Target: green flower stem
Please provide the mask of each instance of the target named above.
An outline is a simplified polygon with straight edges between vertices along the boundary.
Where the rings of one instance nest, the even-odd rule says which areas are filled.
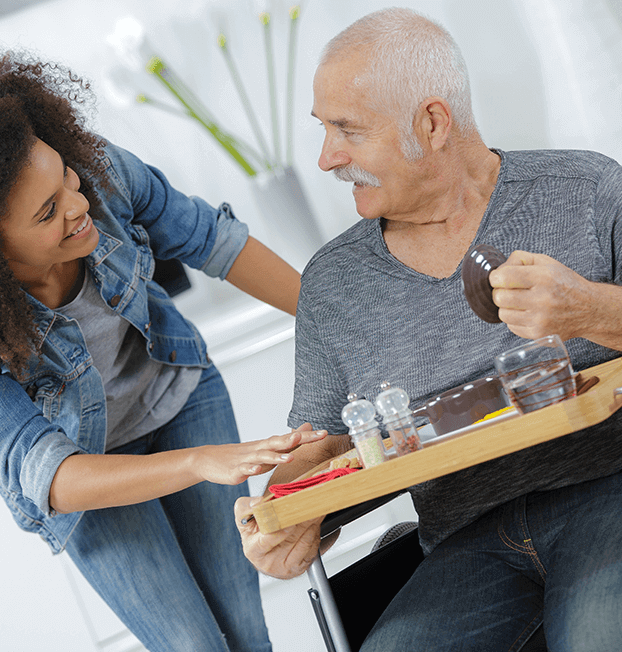
[[[271,168],[269,149],[257,120],[255,114],[232,56],[227,46],[225,35],[221,34],[218,39],[218,43],[233,81],[254,134],[265,160],[265,167]]]
[[[200,123],[241,167],[250,176],[256,176],[257,172],[250,164],[240,153],[236,147],[236,140],[221,130],[215,122],[206,119],[200,116],[191,104],[183,85],[158,57],[153,57],[149,62],[147,66],[148,72],[155,75],[186,109],[189,115]]]
[[[139,94],[136,98],[137,103],[147,104],[177,116],[190,117],[194,119],[199,116],[201,125],[204,122],[213,122],[212,118],[206,117],[210,115],[206,108],[199,109],[197,108],[192,112],[185,108],[181,110],[147,96],[144,94]],[[272,169],[261,155],[248,144],[230,135],[228,137],[232,145],[241,152],[244,152],[254,159],[258,165],[268,170]],[[206,115],[199,115],[200,111]]]
[[[264,28],[264,38],[269,89],[269,95],[273,136],[274,156],[277,167],[281,166],[280,148],[281,150],[279,131],[279,124],[276,97],[276,87],[274,59],[272,41],[272,34],[270,26],[270,16],[268,12],[265,12],[260,15],[260,19]]]
[[[176,108],[165,103],[161,102],[143,94],[139,94],[136,98],[136,101],[141,104],[147,104],[155,107],[159,109],[178,116],[187,116],[187,111],[182,111]]]
[[[296,41],[297,41],[297,27],[300,14],[300,5],[295,5],[289,10],[290,20],[288,55],[287,88],[286,125],[286,165],[289,166],[293,165],[293,116],[295,69]]]

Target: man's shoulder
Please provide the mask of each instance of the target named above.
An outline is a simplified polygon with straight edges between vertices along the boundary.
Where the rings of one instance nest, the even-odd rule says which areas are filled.
[[[336,266],[346,265],[358,257],[366,255],[377,227],[376,220],[361,219],[353,225],[322,246],[313,256],[308,263],[303,273],[306,276],[318,274],[325,270],[332,269]]]
[[[545,176],[563,179],[574,178],[580,178],[597,182],[601,177],[605,169],[612,165],[618,165],[615,160],[603,154],[588,150],[560,150],[519,150],[504,152],[507,163],[506,181],[523,181]]]

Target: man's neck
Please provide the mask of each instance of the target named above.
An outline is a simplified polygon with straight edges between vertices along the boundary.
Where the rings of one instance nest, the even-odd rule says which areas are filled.
[[[449,277],[456,270],[476,234],[496,184],[500,166],[500,158],[478,139],[476,143],[464,142],[439,156],[431,163],[429,184],[425,190],[428,200],[417,213],[402,219],[385,221],[384,236],[389,251],[404,264],[422,273],[439,278]]]

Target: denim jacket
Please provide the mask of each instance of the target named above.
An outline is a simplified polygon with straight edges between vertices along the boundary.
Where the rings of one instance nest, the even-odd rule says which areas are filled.
[[[154,257],[162,259],[175,258],[214,277],[224,279],[247,239],[248,229],[234,217],[227,203],[215,209],[197,197],[188,197],[173,189],[159,170],[146,165],[131,153],[109,144],[106,148],[111,192],[99,190],[103,202],[95,223],[100,233],[98,246],[85,260],[105,303],[140,331],[149,355],[154,359],[170,365],[207,367],[210,363],[205,344],[195,327],[180,314],[165,291],[153,281]],[[66,457],[76,453],[103,453],[105,449],[106,425],[106,399],[101,378],[87,349],[78,323],[50,309],[29,296],[37,324],[43,336],[40,359],[33,354],[24,378],[18,382],[3,365],[0,376],[0,491],[19,526],[25,530],[39,533],[56,553],[62,551],[82,513],[56,514],[49,506],[49,490],[57,468]]]

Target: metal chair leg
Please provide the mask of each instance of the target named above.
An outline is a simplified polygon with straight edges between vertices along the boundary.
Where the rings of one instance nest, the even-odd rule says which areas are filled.
[[[328,652],[352,652],[347,639],[331,589],[320,554],[318,553],[307,572],[312,587],[308,591]]]

